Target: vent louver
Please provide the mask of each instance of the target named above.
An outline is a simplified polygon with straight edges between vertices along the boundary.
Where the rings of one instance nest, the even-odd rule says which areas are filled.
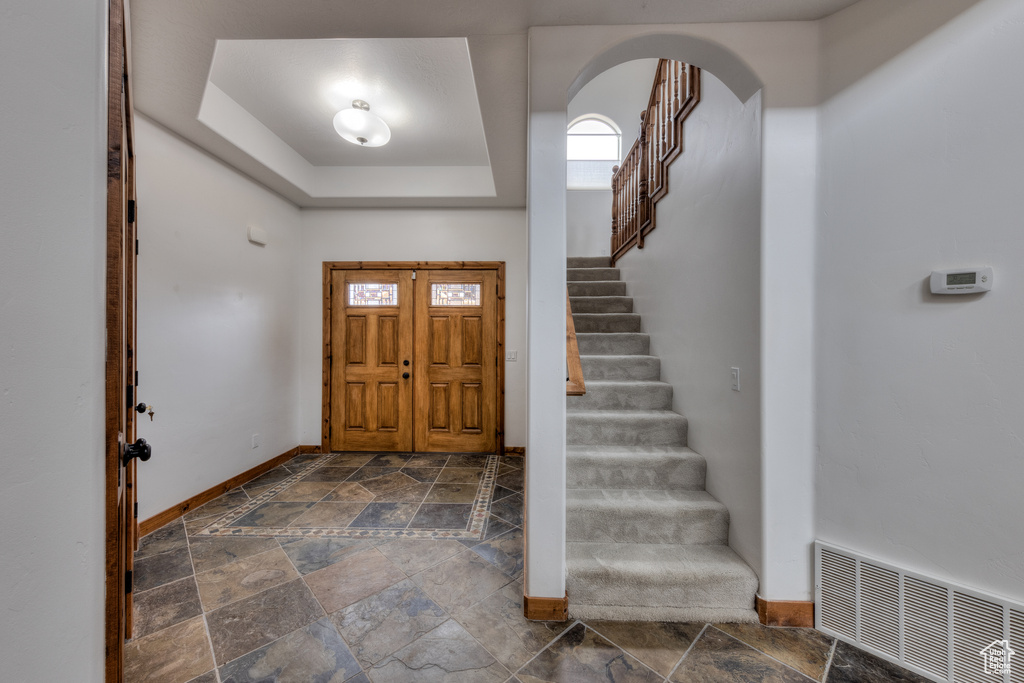
[[[836,546],[815,542],[816,596],[816,625],[818,629],[931,679],[945,683],[1024,683],[1024,607],[998,597],[907,571]],[[998,675],[985,672],[982,650],[994,642],[1006,639],[1017,653],[1008,673]]]

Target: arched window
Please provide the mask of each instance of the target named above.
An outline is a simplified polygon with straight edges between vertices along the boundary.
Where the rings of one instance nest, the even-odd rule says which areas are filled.
[[[619,163],[621,151],[621,134],[615,124],[605,117],[597,114],[588,114],[575,119],[570,125],[567,132],[567,188],[579,190],[611,189],[612,168]]]

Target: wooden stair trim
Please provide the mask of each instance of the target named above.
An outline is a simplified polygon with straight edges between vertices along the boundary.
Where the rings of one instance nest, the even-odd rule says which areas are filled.
[[[524,615],[528,620],[541,621],[568,621],[568,597],[567,592],[564,598],[532,597],[524,594],[523,602],[524,606]]]
[[[575,396],[584,395],[586,391],[574,322],[568,290],[566,286],[566,336],[567,368],[566,395]]]
[[[758,616],[761,624],[768,626],[814,628],[814,603],[810,601],[769,601],[758,595],[755,598]]]

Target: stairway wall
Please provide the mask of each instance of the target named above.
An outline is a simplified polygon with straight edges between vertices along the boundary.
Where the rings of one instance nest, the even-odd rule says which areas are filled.
[[[661,357],[662,380],[674,386],[673,408],[690,419],[689,445],[707,459],[707,490],[728,507],[732,516],[729,545],[760,574],[761,569],[760,424],[760,319],[761,103],[759,94],[743,105],[715,76],[704,72],[702,101],[685,124],[685,151],[670,168],[670,193],[658,206],[658,229],[649,236],[647,249],[630,251],[617,263],[633,297],[636,310],[643,312],[642,329],[651,335],[651,353]],[[740,367],[741,392],[731,391],[730,367]]]

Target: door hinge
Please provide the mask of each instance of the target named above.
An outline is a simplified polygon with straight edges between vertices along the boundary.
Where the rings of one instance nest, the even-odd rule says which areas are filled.
[[[126,405],[130,411],[134,406],[134,385],[129,384],[126,388]]]
[[[133,574],[132,570],[128,570],[125,574],[125,593],[128,594],[132,593],[133,583]]]
[[[412,280],[416,280],[417,276],[417,271],[413,269],[411,277]]]
[[[139,241],[136,237],[135,244],[135,255],[138,256],[139,254]]]
[[[128,200],[127,203],[127,211],[126,209],[127,216],[126,218],[128,223],[130,224],[135,222],[135,216],[136,204],[135,200]]]
[[[138,502],[134,502],[134,508],[133,515],[135,519],[138,519]]]
[[[135,380],[134,385],[137,387],[139,384],[139,374],[137,370],[136,370],[134,374],[135,374]]]

